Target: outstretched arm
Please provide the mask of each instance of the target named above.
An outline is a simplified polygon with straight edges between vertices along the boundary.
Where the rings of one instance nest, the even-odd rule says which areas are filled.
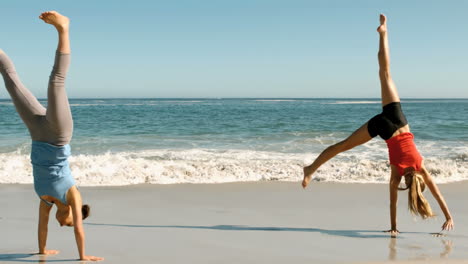
[[[390,197],[390,211],[391,229],[386,232],[390,232],[390,233],[392,237],[396,237],[396,236],[399,232],[397,228],[397,210],[398,194],[398,190],[399,184],[401,180],[401,176],[399,174],[397,169],[392,165],[391,166],[391,174],[389,187]]]
[[[302,182],[303,189],[308,185],[312,178],[312,174],[322,165],[329,160],[340,153],[348,150],[365,143],[371,139],[367,127],[367,123],[362,126],[346,139],[325,149],[316,159],[312,164],[304,168],[304,178]]]
[[[72,187],[67,194],[72,196],[72,201],[70,205],[72,209],[74,228],[75,239],[77,244],[77,247],[79,252],[80,260],[84,260],[85,256],[85,235],[82,222],[82,211],[81,213],[82,201],[81,196],[75,187]]]
[[[421,170],[423,178],[427,187],[428,187],[434,197],[437,201],[439,205],[445,216],[446,220],[442,227],[442,230],[451,230],[454,228],[454,224],[453,219],[446,203],[439,189],[429,173],[423,165]]]
[[[56,250],[46,250],[46,246],[48,231],[48,224],[50,211],[52,207],[53,206],[47,205],[44,201],[40,200],[39,212],[38,233],[38,240],[39,254],[50,255],[57,254],[60,252]]]
[[[83,226],[82,217],[82,210],[81,212],[82,205],[82,201],[80,193],[74,185],[68,192],[67,196],[71,200],[70,205],[72,209],[74,228],[75,238],[77,246],[79,253],[80,260],[97,261],[103,260],[103,258],[91,256],[85,256],[85,234]]]

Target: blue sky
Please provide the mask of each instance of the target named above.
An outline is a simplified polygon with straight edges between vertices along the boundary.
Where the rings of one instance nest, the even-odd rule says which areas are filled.
[[[434,98],[468,98],[468,21],[466,17],[468,1],[347,1],[243,0],[229,1],[217,0],[127,1],[93,0],[71,1],[57,0],[37,1],[31,0],[2,2],[1,30],[3,35],[0,46],[13,60],[24,83],[38,97],[46,97],[47,80],[52,64],[56,41],[56,32],[37,18],[42,10],[56,10],[70,17],[73,59],[67,85],[70,98],[97,97],[341,97],[357,97],[376,98],[380,96],[376,55],[378,47],[378,15],[382,12],[388,16],[393,75],[401,97]],[[0,97],[7,98],[6,90],[2,90]]]

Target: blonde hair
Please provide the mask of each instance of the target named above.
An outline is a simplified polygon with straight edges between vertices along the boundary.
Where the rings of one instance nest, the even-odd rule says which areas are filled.
[[[421,174],[414,171],[404,175],[407,188],[400,190],[404,190],[408,189],[408,205],[409,209],[412,214],[421,216],[424,219],[435,216],[433,212],[429,203],[423,195],[423,191],[425,190],[425,183],[423,178]]]

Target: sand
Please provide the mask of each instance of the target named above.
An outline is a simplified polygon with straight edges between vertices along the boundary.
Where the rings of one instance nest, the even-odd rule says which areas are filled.
[[[381,263],[397,261],[404,263],[468,263],[468,214],[466,209],[468,182],[439,185],[454,216],[456,229],[442,237],[433,237],[430,233],[439,231],[444,219],[440,209],[429,194],[429,199],[439,217],[432,220],[416,220],[408,213],[406,205],[406,192],[400,192],[398,226],[402,233],[395,239],[381,231],[389,228],[388,197],[388,186],[380,184],[348,184],[314,183],[305,192],[298,183],[261,182],[257,183],[153,185],[142,185],[118,187],[80,187],[84,200],[92,206],[92,216],[85,221],[87,254],[105,257],[105,263]],[[34,263],[39,261],[61,263],[73,263],[78,257],[72,227],[59,227],[52,215],[49,224],[48,248],[60,250],[60,255],[44,257],[29,254],[37,251],[37,215],[39,201],[34,192],[32,185],[0,185],[0,263]]]

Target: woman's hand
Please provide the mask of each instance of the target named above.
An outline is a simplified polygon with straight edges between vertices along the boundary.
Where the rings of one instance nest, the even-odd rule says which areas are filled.
[[[42,252],[37,253],[40,255],[55,255],[59,253],[59,251],[57,250],[45,250]]]
[[[84,261],[100,261],[104,260],[104,258],[92,256],[84,256],[79,260]]]
[[[399,230],[395,229],[389,229],[391,230],[387,230],[383,232],[390,233],[391,237],[395,237],[400,233]]]
[[[449,220],[448,218],[442,226],[442,230],[446,230],[449,231],[454,229],[454,223],[452,219],[450,217]]]

